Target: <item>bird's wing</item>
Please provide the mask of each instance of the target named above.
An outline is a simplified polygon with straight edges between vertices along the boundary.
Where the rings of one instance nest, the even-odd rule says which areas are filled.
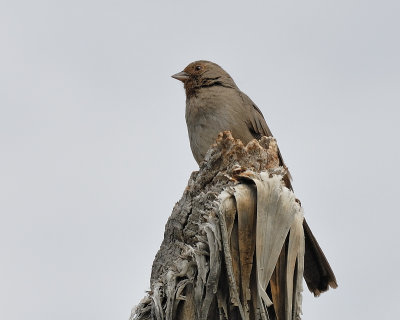
[[[239,92],[241,98],[246,109],[248,117],[246,122],[248,127],[252,134],[256,139],[260,139],[263,136],[271,137],[273,136],[269,128],[261,111],[251,99],[243,92]]]
[[[248,113],[248,119],[247,123],[248,127],[252,134],[256,139],[259,139],[263,136],[271,137],[273,136],[269,128],[261,111],[251,99],[245,94],[241,92],[241,96],[246,106]]]
[[[273,137],[271,130],[269,128],[261,111],[257,106],[247,95],[242,92],[239,93],[241,97],[248,110],[248,118],[247,125],[253,137],[259,140],[262,136]],[[287,169],[287,178],[285,182],[289,185],[286,186],[291,189],[292,189],[290,181],[292,178],[290,173]],[[278,147],[278,155],[282,166],[287,168],[283,160],[283,159],[280,151]]]

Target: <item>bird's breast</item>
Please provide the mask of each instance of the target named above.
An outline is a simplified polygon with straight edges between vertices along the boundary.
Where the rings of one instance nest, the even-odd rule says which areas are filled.
[[[206,98],[202,99],[196,97],[187,100],[186,107],[186,119],[190,143],[191,149],[195,159],[199,163],[203,160],[205,155],[209,148],[215,141],[218,135],[221,131],[230,130],[233,134],[240,129],[248,131],[242,118],[235,115],[230,106],[224,101],[211,97],[211,99]],[[234,138],[243,138],[238,136]]]

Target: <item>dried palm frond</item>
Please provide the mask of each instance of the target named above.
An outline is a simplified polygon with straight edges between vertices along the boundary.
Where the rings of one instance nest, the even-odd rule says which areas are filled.
[[[163,242],[153,264],[151,280],[151,291],[132,312],[131,320],[155,319],[159,320],[188,319],[241,319],[245,320],[266,319],[291,320],[300,318],[302,285],[305,244],[303,225],[303,212],[292,191],[284,186],[285,169],[278,166],[279,162],[276,143],[273,138],[263,137],[259,142],[255,140],[245,146],[238,140],[233,139],[229,132],[223,132],[209,151],[199,171],[192,174],[182,198],[175,206],[166,226]]]

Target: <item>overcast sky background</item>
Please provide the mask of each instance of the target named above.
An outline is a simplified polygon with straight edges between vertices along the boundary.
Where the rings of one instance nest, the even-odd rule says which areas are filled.
[[[12,1],[2,0],[0,7],[0,318],[9,320],[128,319],[132,308],[148,291],[151,265],[162,240],[165,223],[175,203],[181,196],[190,174],[197,166],[191,155],[184,116],[185,98],[182,84],[170,77],[196,59],[212,60],[225,68],[239,85],[259,106],[276,138],[293,176],[296,195],[301,199],[307,219],[336,273],[339,287],[315,299],[305,288],[303,307],[304,319],[393,319],[398,317],[400,248],[399,234],[400,88],[400,1],[329,1],[118,1],[60,0]]]

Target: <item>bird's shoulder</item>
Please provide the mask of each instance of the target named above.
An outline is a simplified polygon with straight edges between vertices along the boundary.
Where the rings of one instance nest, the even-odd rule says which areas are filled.
[[[193,121],[199,117],[203,117],[209,115],[217,115],[223,117],[229,115],[236,119],[240,119],[245,122],[253,137],[259,139],[263,136],[272,136],[272,134],[261,111],[253,101],[243,92],[236,88],[229,88],[216,86],[199,89],[197,94],[187,99],[186,104],[186,118]]]

